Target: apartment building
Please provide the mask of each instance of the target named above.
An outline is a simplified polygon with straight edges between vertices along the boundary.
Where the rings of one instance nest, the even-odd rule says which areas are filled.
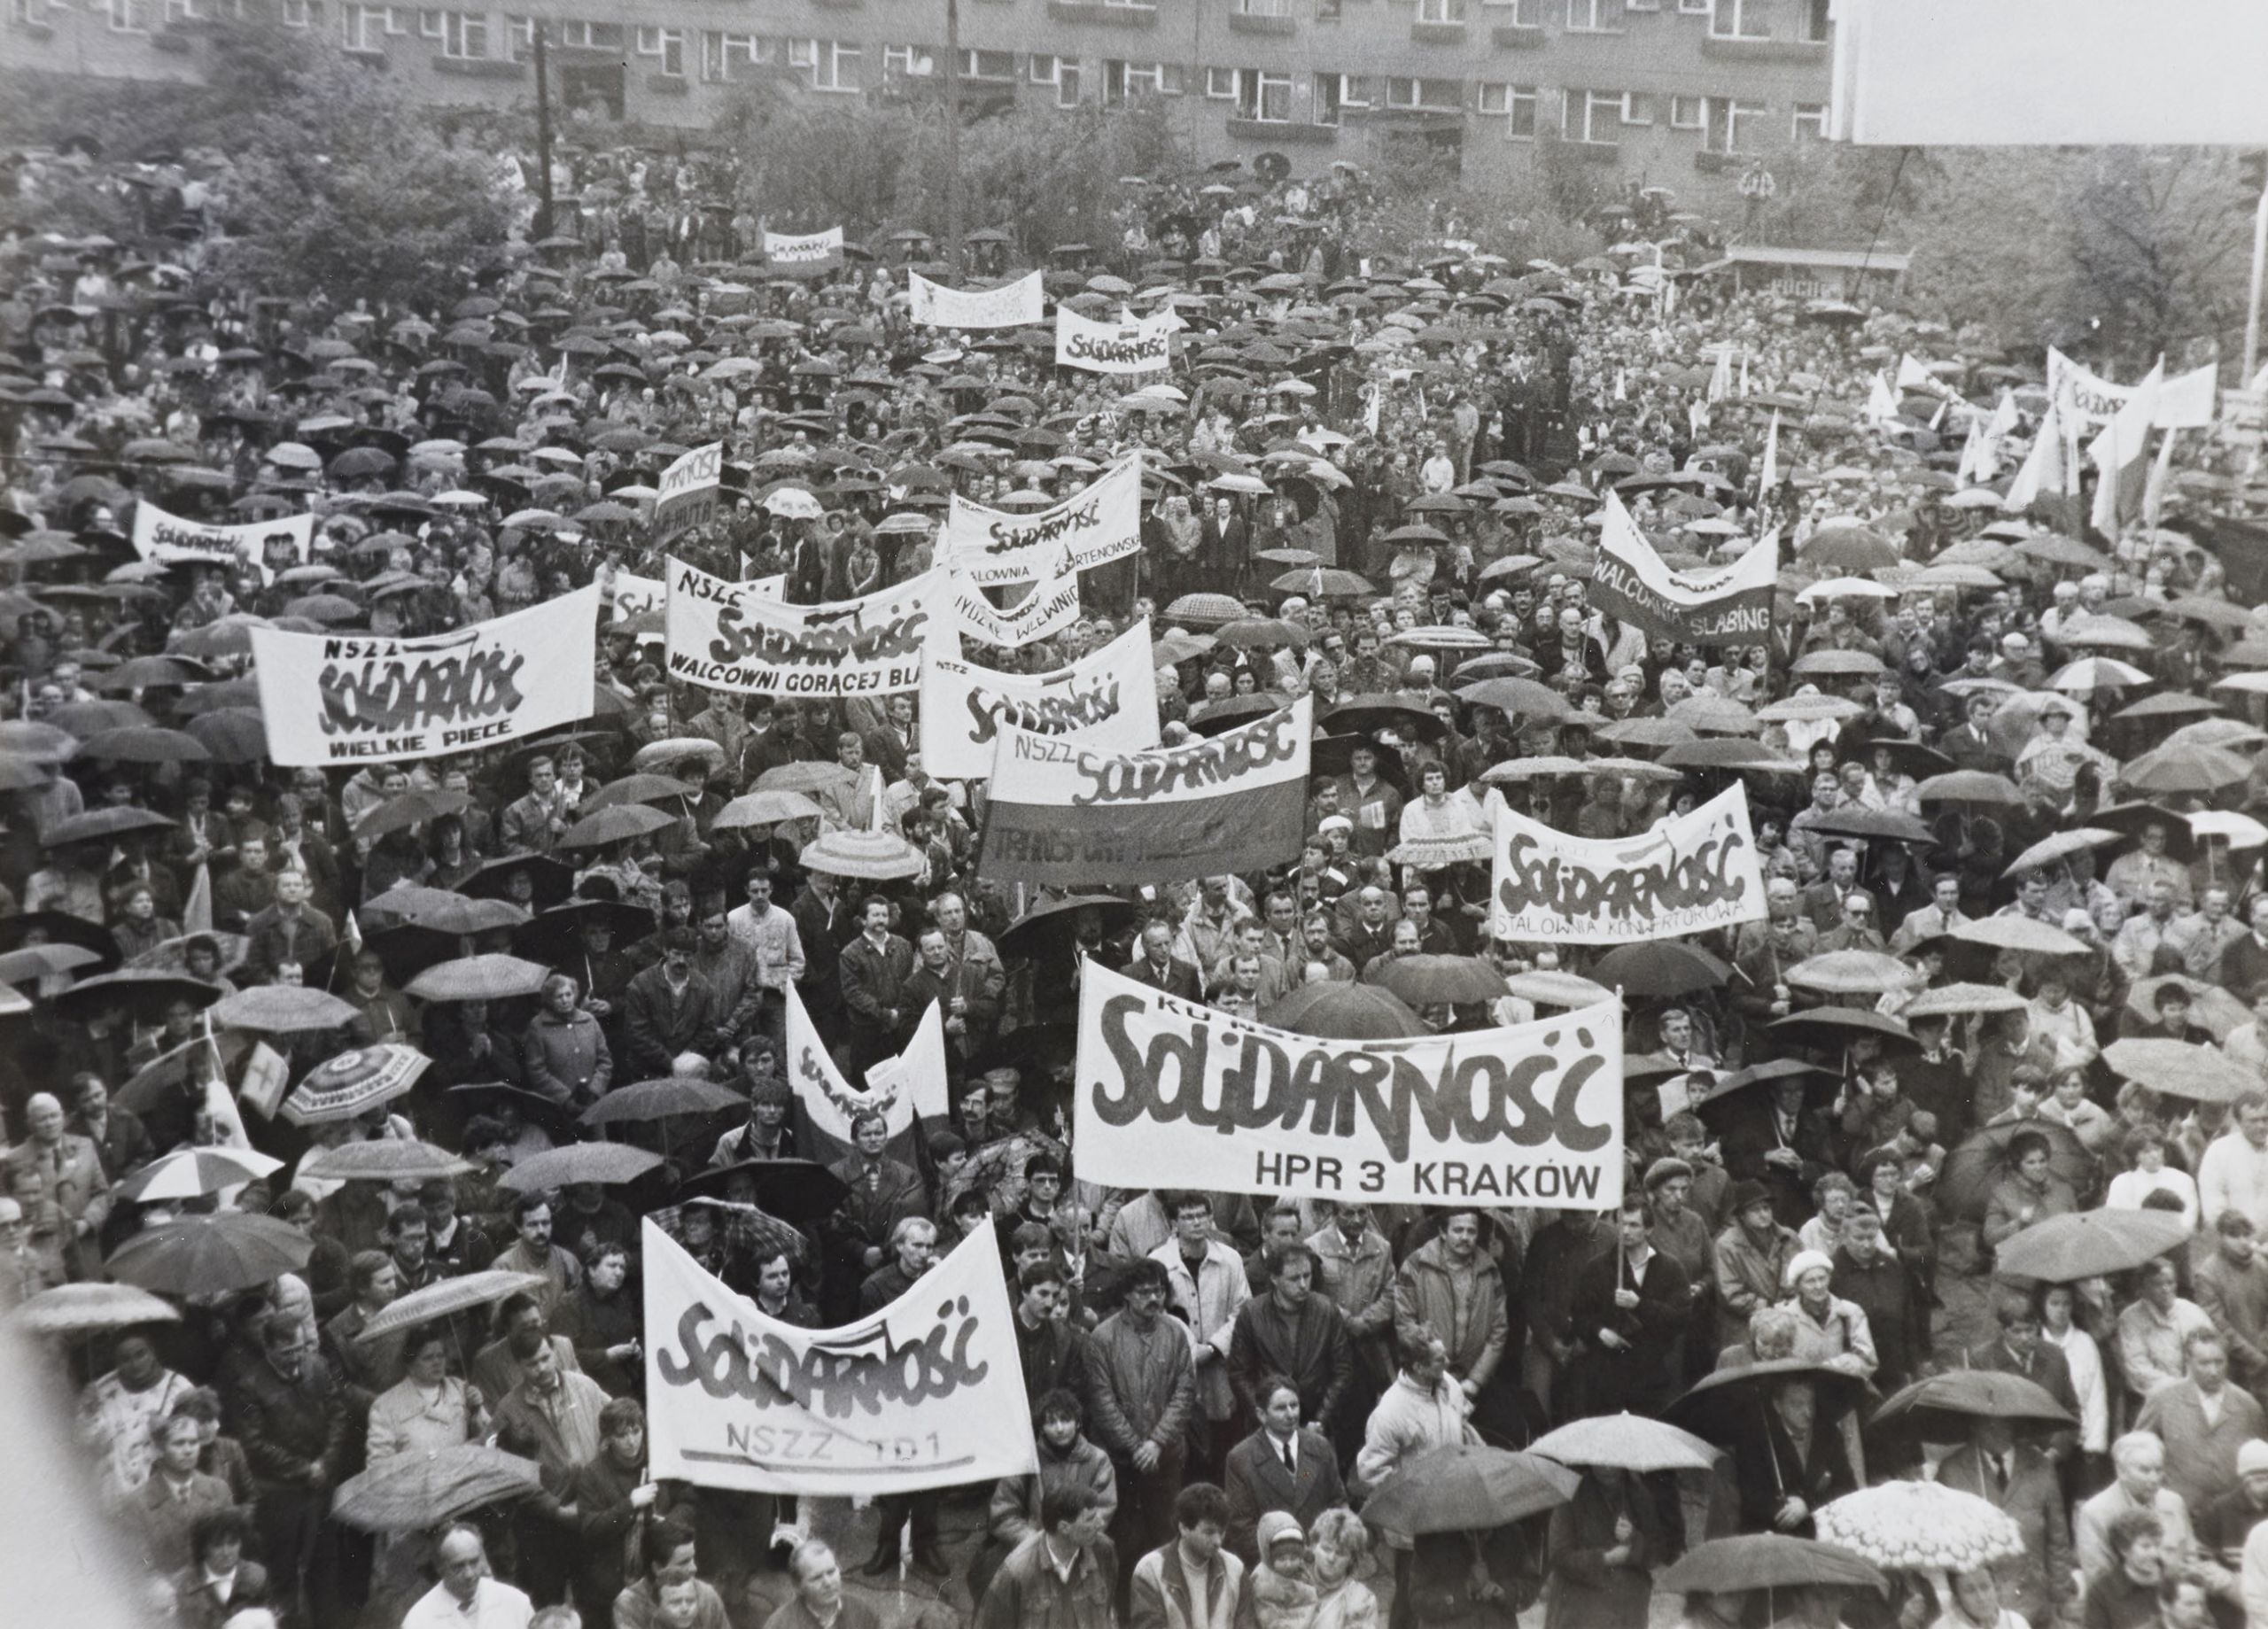
[[[1596,165],[1601,182],[1636,180],[1720,204],[1759,183],[1775,151],[1823,137],[1829,77],[1829,0],[958,0],[958,35],[965,97],[1113,108],[1158,97],[1203,161],[1275,154],[1297,175],[1370,159],[1395,141],[1421,140],[1456,150],[1467,179],[1480,184],[1517,173],[1556,141],[1555,161]],[[511,105],[532,98],[532,32],[545,27],[557,102],[603,120],[698,128],[737,81],[785,68],[806,95],[843,97],[922,92],[941,75],[948,0],[514,0],[522,10],[439,9],[346,0],[10,0],[0,61],[20,69],[134,79],[194,77],[213,19],[225,9],[260,4],[276,26],[332,31],[350,50],[435,103]]]

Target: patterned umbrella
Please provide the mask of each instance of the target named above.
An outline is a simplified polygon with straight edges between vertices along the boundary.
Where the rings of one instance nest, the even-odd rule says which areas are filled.
[[[366,1110],[406,1094],[431,1061],[421,1052],[400,1043],[383,1043],[339,1055],[323,1063],[301,1081],[280,1106],[284,1119],[298,1126],[352,1120]]]
[[[120,1196],[144,1205],[198,1198],[265,1177],[282,1167],[284,1161],[251,1150],[214,1146],[186,1148],[171,1152],[134,1172],[120,1185]]]
[[[469,1163],[440,1147],[414,1140],[385,1138],[349,1143],[313,1152],[302,1165],[302,1174],[320,1180],[422,1181],[458,1175],[472,1169]]]

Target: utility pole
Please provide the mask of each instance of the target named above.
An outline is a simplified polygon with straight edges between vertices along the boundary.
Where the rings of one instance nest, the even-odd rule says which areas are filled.
[[[944,80],[946,190],[945,261],[956,284],[962,278],[962,181],[960,170],[960,71],[958,20],[958,0],[945,0],[946,32]]]
[[[537,152],[539,166],[539,206],[535,226],[535,239],[540,242],[554,235],[554,210],[551,120],[548,102],[548,34],[545,23],[539,19],[532,23],[537,100]]]

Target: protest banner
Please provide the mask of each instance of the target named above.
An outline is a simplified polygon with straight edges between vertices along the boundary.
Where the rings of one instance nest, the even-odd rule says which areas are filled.
[[[649,1476],[744,1492],[850,1496],[904,1493],[1034,1473],[1037,1459],[1010,1300],[992,1223],[983,1221],[906,1292],[880,1310],[835,1330],[812,1330],[774,1319],[703,1268],[649,1217],[641,1223]]]
[[[666,639],[669,673],[708,688],[797,698],[874,695],[913,689],[918,687],[932,602],[945,591],[945,574],[937,569],[859,600],[807,606],[787,604],[772,596],[765,583],[734,583],[713,577],[672,557],[667,560]]]
[[[131,541],[141,559],[162,562],[207,562],[231,569],[248,567],[258,570],[264,586],[271,584],[278,571],[307,562],[315,522],[313,515],[297,515],[263,522],[221,525],[180,518],[142,499],[135,504]]]
[[[715,442],[693,450],[677,458],[662,472],[653,516],[656,542],[662,542],[714,519],[722,474],[722,442]]]
[[[1113,755],[1006,725],[998,733],[986,813],[980,836],[979,872],[986,880],[1068,888],[1163,881],[1261,869],[1295,858],[1304,834],[1313,699],[1303,694],[1292,706],[1212,739],[1127,755]]]
[[[1032,584],[1028,593],[1005,609],[992,605],[981,586],[957,570],[951,574],[952,595],[948,623],[958,636],[984,645],[1014,649],[1062,631],[1077,620],[1081,604],[1077,574],[1071,570],[1052,572]]]
[[[1499,937],[1542,942],[1604,944],[1668,938],[1765,919],[1765,890],[1751,825],[1745,785],[1737,782],[1707,803],[1629,839],[1593,840],[1572,836],[1518,814],[1492,793],[1495,849],[1492,882],[1493,932]]]
[[[1610,492],[1591,587],[1593,601],[1606,614],[1629,623],[1649,635],[1707,647],[1764,643],[1771,633],[1777,569],[1777,532],[1767,534],[1729,565],[1704,571],[1675,571],[1666,563],[1635,524],[1618,496]]]
[[[1003,725],[1102,752],[1133,752],[1155,748],[1159,741],[1157,695],[1147,620],[1144,618],[1106,646],[1065,668],[1037,674],[1008,674],[977,666],[962,658],[957,641],[939,640],[928,653],[921,679],[920,741],[923,769],[929,774],[950,780],[971,780],[991,774],[997,735]]]
[[[864,1090],[854,1087],[843,1076],[792,981],[786,986],[784,1074],[807,1129],[817,1141],[810,1154],[827,1164],[850,1155],[854,1146],[850,1128],[852,1115],[871,1108],[882,1112],[894,1157],[917,1164],[920,1121],[949,1115],[946,1090],[947,1066],[942,1018],[933,1001],[903,1052],[871,1066]]]
[[[1077,572],[1137,554],[1140,547],[1141,461],[1138,452],[1107,469],[1091,483],[1047,509],[1031,512],[1006,512],[974,504],[955,492],[950,500],[943,558],[958,573],[980,587],[1009,585]]]
[[[363,634],[302,634],[259,626],[249,631],[270,760],[291,767],[430,757],[495,745],[593,716],[595,706],[592,656],[601,593],[595,583],[555,600],[450,632],[409,639]]]
[[[1041,322],[1043,293],[1041,274],[1037,269],[1023,277],[992,290],[956,291],[913,271],[908,273],[912,318],[917,323],[949,328],[983,330],[1032,325]]]
[[[1527,1025],[1418,1038],[1347,1041],[1292,1034],[1169,995],[1091,960],[1082,967],[1074,1129],[1081,1178],[1107,1183],[1438,1205],[1471,1201],[1605,1208],[1619,1202],[1623,1178],[1622,1013],[1616,999]]]
[[[612,609],[612,623],[625,623],[644,613],[662,609],[666,593],[666,585],[663,579],[645,578],[617,568],[607,581]]]
[[[815,234],[794,236],[765,231],[762,236],[765,260],[781,264],[811,264],[841,257],[844,244],[844,236],[842,227],[838,226]]]
[[[2105,424],[2145,389],[2155,388],[2156,395],[2148,426],[2159,429],[2204,428],[2213,423],[2218,402],[2218,368],[2210,364],[2169,378],[2154,373],[2155,386],[2148,381],[2124,387],[2101,376],[2051,345],[2047,353],[2047,394],[2070,421],[2085,429]]]
[[[1170,311],[1118,323],[1093,322],[1064,306],[1058,306],[1055,359],[1057,365],[1104,374],[1130,375],[1167,368],[1170,361],[1170,336],[1181,324]]]

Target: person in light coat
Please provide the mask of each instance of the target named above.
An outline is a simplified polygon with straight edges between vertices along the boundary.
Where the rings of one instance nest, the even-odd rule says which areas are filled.
[[[1177,1194],[1172,1206],[1175,1236],[1150,1253],[1168,1268],[1169,1305],[1180,1314],[1190,1330],[1199,1408],[1206,1424],[1193,1427],[1190,1472],[1212,1477],[1230,1447],[1236,1401],[1226,1368],[1238,1315],[1250,1297],[1249,1281],[1240,1256],[1234,1247],[1212,1235],[1210,1202],[1199,1193]]]

